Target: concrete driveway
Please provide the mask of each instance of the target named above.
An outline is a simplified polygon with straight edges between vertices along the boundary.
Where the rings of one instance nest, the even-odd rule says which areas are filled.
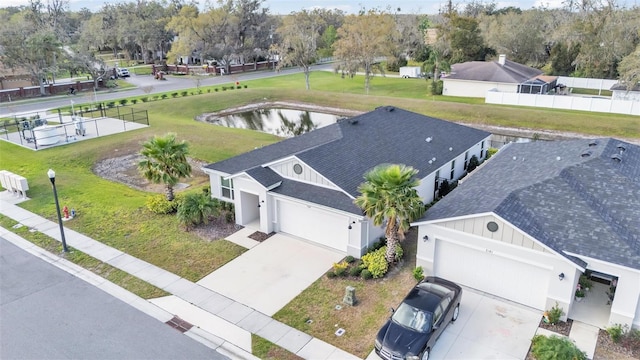
[[[215,291],[265,314],[271,316],[283,307],[332,267],[332,265],[342,259],[346,254],[337,251],[315,245],[283,234],[276,234],[266,240],[196,283],[200,285]]]
[[[449,325],[438,340],[431,353],[430,360],[441,359],[495,359],[510,360],[524,359],[529,349],[531,340],[535,334],[542,316],[541,312],[502,300],[491,297],[465,288],[460,308],[460,314],[456,323]],[[381,359],[373,352],[367,358],[367,360]]]

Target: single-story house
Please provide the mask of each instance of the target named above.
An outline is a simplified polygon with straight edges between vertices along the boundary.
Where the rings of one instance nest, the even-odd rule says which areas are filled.
[[[458,187],[428,210],[424,217],[413,224],[418,226],[417,265],[423,267],[429,275],[440,276],[467,286],[541,310],[548,310],[557,302],[571,318],[575,294],[580,275],[586,272],[602,280],[615,290],[608,317],[609,324],[640,325],[640,146],[609,138],[590,140],[544,141],[508,144],[480,168],[466,177]]]
[[[545,93],[554,88],[557,77],[542,76],[543,71],[508,60],[505,55],[500,55],[498,61],[472,61],[452,65],[450,74],[443,78],[443,95],[453,96],[476,97],[484,98],[488,90],[515,93],[519,92],[530,93],[538,93],[545,88]]]
[[[619,83],[611,87],[612,95],[612,99],[615,100],[640,101],[640,84],[635,86],[630,89],[624,84]]]
[[[203,167],[210,179],[212,197],[235,204],[236,224],[256,226],[263,233],[282,232],[360,257],[369,245],[384,233],[383,228],[373,224],[353,202],[359,194],[356,188],[364,181],[363,175],[377,165],[388,163],[406,164],[418,170],[421,184],[417,190],[427,204],[436,196],[437,186],[443,179],[456,180],[464,174],[467,163],[474,155],[479,159],[485,159],[491,133],[389,106],[385,106],[364,114],[340,121],[304,134]]]

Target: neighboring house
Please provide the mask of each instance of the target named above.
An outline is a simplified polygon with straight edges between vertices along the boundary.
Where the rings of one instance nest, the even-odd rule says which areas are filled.
[[[639,84],[629,90],[626,85],[622,84],[617,84],[611,87],[612,95],[612,100],[640,101],[640,84]]]
[[[419,226],[417,264],[423,267],[428,275],[440,276],[464,285],[541,310],[549,309],[557,302],[571,319],[574,304],[574,295],[580,275],[587,270],[610,285],[616,285],[615,296],[603,322],[640,326],[640,146],[613,139],[596,139],[510,144],[502,149],[482,167],[472,173],[453,191],[428,210],[424,217],[413,224]]]
[[[422,181],[418,191],[426,203],[431,202],[442,179],[455,180],[464,175],[467,162],[474,155],[480,159],[485,158],[489,144],[490,134],[484,131],[387,106],[312,131],[229,159],[205,166],[203,170],[210,175],[212,197],[235,204],[236,222],[241,225],[253,225],[265,233],[283,232],[359,257],[373,241],[383,235],[383,229],[374,225],[352,201],[359,195],[357,188],[364,180],[364,174],[379,164],[392,163],[405,164],[416,168]]]
[[[476,97],[484,98],[489,90],[515,93],[519,92],[528,93],[546,93],[555,87],[557,77],[542,76],[542,71],[506,59],[506,55],[500,55],[498,61],[473,61],[451,65],[451,73],[443,78],[443,95],[453,96]]]

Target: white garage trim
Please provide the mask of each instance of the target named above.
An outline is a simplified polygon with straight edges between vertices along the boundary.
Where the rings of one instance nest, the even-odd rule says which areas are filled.
[[[448,240],[437,238],[435,243],[434,274],[463,285],[541,310],[546,307],[551,268],[531,261],[485,248]]]
[[[277,227],[279,231],[326,246],[346,253],[349,240],[349,218],[321,208],[302,203],[288,201],[281,199],[276,199],[276,214]]]

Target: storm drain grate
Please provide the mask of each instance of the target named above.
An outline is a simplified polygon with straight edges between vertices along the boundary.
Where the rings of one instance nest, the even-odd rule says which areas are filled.
[[[176,316],[174,316],[171,320],[167,321],[166,324],[175,329],[183,333],[189,330],[193,327],[193,325],[180,318]]]

